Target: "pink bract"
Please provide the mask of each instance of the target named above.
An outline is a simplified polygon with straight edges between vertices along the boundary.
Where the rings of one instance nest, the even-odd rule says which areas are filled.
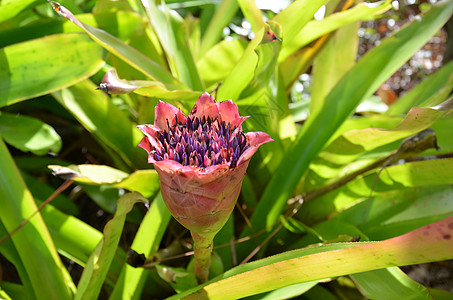
[[[207,92],[200,96],[189,115],[185,116],[181,111],[170,104],[160,101],[155,109],[155,121],[153,125],[139,125],[138,128],[146,135],[138,146],[148,151],[148,162],[153,164],[160,177],[161,192],[164,200],[171,213],[182,225],[201,236],[212,237],[219,231],[227,220],[233,209],[241,189],[242,181],[251,158],[262,144],[273,141],[266,133],[258,132],[242,133],[242,124],[247,118],[239,115],[237,106],[230,100],[217,103]]]

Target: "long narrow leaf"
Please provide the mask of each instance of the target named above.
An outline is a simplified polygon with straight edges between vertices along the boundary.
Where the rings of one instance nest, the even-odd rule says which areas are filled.
[[[0,112],[0,136],[9,144],[25,152],[30,151],[37,155],[43,155],[49,152],[56,153],[60,151],[62,144],[61,138],[52,127],[44,123],[37,119],[25,116],[15,115],[3,112]]]
[[[290,55],[299,49],[325,34],[351,23],[371,17],[371,16],[380,14],[390,9],[391,7],[390,1],[382,1],[378,3],[374,3],[372,8],[368,4],[360,3],[354,7],[345,11],[336,13],[329,16],[322,20],[313,20],[307,23],[305,27],[296,34],[295,37],[286,42],[279,57],[280,62],[285,60]]]
[[[228,25],[228,24],[232,18],[236,13],[238,9],[238,5],[236,0],[223,0],[222,2],[216,11],[209,24],[201,40],[200,50],[199,54],[199,58],[203,58],[205,53],[211,49],[216,43],[220,38],[224,27]]]
[[[184,89],[184,85],[182,84],[176,79],[165,69],[160,65],[150,59],[140,52],[126,44],[117,38],[102,30],[82,23],[67,9],[56,2],[50,1],[54,7],[56,12],[69,20],[82,29],[94,40],[103,47],[120,58],[128,63],[135,68],[151,78],[155,79],[164,83],[171,89],[175,89],[180,88]]]
[[[98,296],[110,266],[112,260],[115,254],[127,214],[132,210],[134,204],[138,202],[148,202],[140,193],[134,192],[125,195],[118,200],[117,210],[113,218],[106,225],[104,229],[104,236],[90,257],[80,280],[77,293],[74,299],[96,299]]]
[[[271,226],[277,221],[279,216],[297,183],[306,170],[309,163],[317,154],[331,136],[363,99],[370,95],[394,72],[446,22],[453,12],[453,2],[443,2],[436,5],[420,20],[414,22],[383,42],[377,47],[367,53],[339,82],[327,96],[324,107],[315,115],[311,116],[304,126],[288,154],[282,162],[260,200],[259,204],[252,217],[251,222],[255,231]],[[242,235],[246,235],[251,232],[247,229]]]
[[[168,299],[235,299],[265,291],[273,290],[288,285],[373,270],[394,266],[400,266],[449,259],[453,258],[453,216],[440,221],[391,239],[377,242],[361,243],[345,243],[325,245],[324,247],[312,247],[281,254],[235,268],[215,278],[206,284],[175,296]]]
[[[410,90],[389,107],[389,109],[386,113],[390,115],[406,113],[413,106],[421,106],[432,99],[434,103],[430,103],[430,105],[436,105],[447,98],[453,89],[453,60],[434,73],[429,76],[414,88]]]
[[[422,285],[414,281],[398,268],[388,268],[379,270],[365,272],[352,275],[350,275],[363,295],[370,299],[382,300],[387,299],[395,299],[404,295],[404,299],[411,300],[420,300],[424,299],[429,300],[433,299],[433,298],[428,289]]]
[[[142,253],[147,257],[153,255],[157,250],[168,223],[170,221],[171,215],[166,206],[160,193],[153,202],[149,211],[144,218],[132,244],[131,248],[135,250],[138,253]],[[120,276],[110,297],[111,300],[118,299],[139,299],[144,288],[148,273],[144,268],[134,268],[128,265],[125,265],[122,270]]]
[[[162,11],[157,8],[156,4],[152,1],[146,0],[148,1],[143,1],[148,15],[149,20],[153,27],[163,47],[167,54],[167,58],[171,69],[174,74],[191,89],[201,91],[203,88],[194,60],[192,53],[185,38],[184,26],[181,17],[170,12],[166,6],[161,6]]]
[[[129,166],[133,165],[132,161],[140,161],[136,158],[144,153],[135,147],[141,139],[140,132],[128,118],[126,114],[118,109],[110,100],[106,94],[100,91],[96,91],[96,86],[91,81],[87,80],[68,88],[57,92],[53,94],[57,101],[61,104],[90,132],[91,132],[109,147],[126,162]]]
[[[258,32],[264,25],[263,17],[262,13],[258,8],[256,5],[255,1],[251,0],[239,0],[237,1],[240,7],[242,12],[246,18],[251,24],[253,32]]]
[[[39,212],[32,218],[18,231],[11,237],[14,244],[27,272],[37,299],[71,299],[72,297],[70,290],[73,284],[59,257],[47,228]],[[0,214],[0,218],[5,227],[8,232],[12,231],[31,215],[36,212],[37,207],[29,191],[26,187],[3,141],[0,141],[0,207],[2,207]]]
[[[49,36],[8,46],[0,50],[0,107],[12,104],[22,100],[40,96],[74,84],[92,75],[100,69],[104,63],[102,58],[103,50],[82,33],[67,33]],[[62,47],[62,45],[71,45],[71,47]]]
[[[275,21],[281,25],[283,30],[283,48],[285,48],[287,43],[288,45],[313,17],[316,12],[321,6],[327,2],[326,0],[297,0],[293,2],[285,9],[274,17],[272,21]]]

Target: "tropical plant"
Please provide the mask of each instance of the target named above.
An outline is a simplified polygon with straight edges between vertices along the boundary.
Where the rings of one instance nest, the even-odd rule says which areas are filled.
[[[400,266],[453,259],[452,145],[453,62],[448,62],[392,104],[386,112],[356,112],[360,103],[376,103],[375,91],[444,25],[453,14],[453,1],[440,1],[404,27],[359,58],[357,56],[359,22],[379,18],[392,7],[391,1],[364,3],[360,1],[295,0],[279,13],[261,10],[253,0],[194,1],[109,0],[81,1],[4,0],[0,4],[0,199],[0,252],[5,280],[0,280],[0,299],[147,299],[151,298],[190,299],[286,299],[298,296],[302,299],[392,299],[403,296],[407,299],[451,299],[452,293],[420,285],[401,271]],[[208,92],[218,101],[233,100],[242,116],[251,116],[242,125],[245,132],[266,132],[275,142],[264,144],[250,161],[235,211],[215,237],[209,281],[195,277],[189,232],[172,219],[162,196],[157,172],[148,161],[148,153],[137,147],[144,136],[136,125],[154,124],[155,107],[160,100],[170,103],[187,116],[202,93]],[[313,76],[308,103],[300,94],[301,74]],[[323,19],[313,17],[322,7],[326,11]],[[249,31],[238,26],[245,20],[251,25]],[[233,28],[244,35],[226,33]]]

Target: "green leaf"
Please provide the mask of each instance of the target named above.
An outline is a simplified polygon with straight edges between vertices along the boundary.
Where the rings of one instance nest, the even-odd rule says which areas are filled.
[[[326,97],[325,104],[319,112],[308,119],[303,128],[267,186],[261,198],[258,206],[251,218],[251,222],[255,231],[272,226],[278,219],[288,199],[313,158],[317,155],[327,141],[361,101],[369,96],[420,47],[446,22],[453,12],[453,2],[443,2],[436,5],[420,20],[415,21],[408,26],[398,32],[393,36],[386,39],[377,47],[369,51],[339,82]],[[243,237],[251,232],[247,229],[242,235]]]
[[[160,193],[153,201],[149,210],[145,216],[138,230],[131,247],[133,249],[138,253],[142,253],[147,257],[152,256],[157,250],[171,217],[171,215],[166,206]],[[125,265],[122,270],[119,278],[110,297],[111,300],[132,299],[139,299],[144,288],[149,272],[142,268],[135,268],[129,265]]]
[[[125,113],[117,108],[106,94],[100,91],[96,91],[96,86],[91,81],[87,80],[52,94],[61,105],[62,105],[90,132],[114,151],[113,155],[117,155],[130,166],[135,162],[146,161],[145,156],[146,153],[136,147],[142,137],[141,133],[129,119]]]
[[[5,21],[15,16],[21,12],[22,11],[26,9],[36,5],[40,2],[42,3],[44,1],[32,0],[17,1],[15,0],[2,0],[0,3],[0,23]]]
[[[29,151],[37,155],[44,155],[50,152],[57,153],[61,150],[62,142],[60,137],[52,127],[44,123],[37,119],[25,116],[11,114],[4,112],[0,112],[0,136],[9,144],[24,152]]]
[[[285,42],[279,57],[279,61],[282,62],[293,53],[323,35],[338,29],[348,24],[361,20],[367,19],[373,16],[381,14],[388,10],[392,7],[389,1],[382,1],[375,3],[371,7],[369,4],[361,3],[358,4],[352,8],[345,11],[335,13],[326,17],[324,20],[314,20],[310,21],[289,40]],[[351,36],[358,36],[355,34]]]
[[[0,49],[0,82],[0,107],[12,104],[22,100],[35,97],[49,93],[74,84],[92,75],[100,69],[104,63],[103,58],[103,49],[91,41],[86,35],[79,33],[67,33],[49,36],[13,45]],[[62,45],[71,45],[71,47],[62,47]]]
[[[55,2],[51,1],[52,4],[56,12],[69,20],[82,29],[96,42],[110,52],[125,61],[138,70],[151,78],[162,82],[167,85],[171,89],[180,88],[184,89],[184,85],[182,84],[170,74],[167,70],[157,63],[151,60],[146,56],[140,52],[126,44],[120,40],[106,32],[100,29],[84,24],[77,19],[69,10]]]
[[[5,228],[1,221],[0,224],[0,235],[1,239],[0,246],[0,252],[3,257],[13,264],[16,269],[19,276],[25,293],[28,299],[36,298],[34,289],[31,282],[24,265],[17,250],[14,245],[11,239],[4,239],[8,237],[8,232]],[[0,282],[0,286],[4,288],[5,281]]]
[[[291,42],[307,24],[311,20],[318,9],[328,1],[325,0],[297,0],[292,2],[288,7],[275,16],[272,20],[278,23],[282,26],[283,34],[283,48],[287,47],[286,45],[291,43]],[[283,60],[279,58],[280,63]]]
[[[161,10],[159,10],[153,1],[146,1],[145,7],[148,15],[149,21],[152,25],[166,53],[172,73],[174,74],[191,89],[194,90],[202,91],[203,87],[194,61],[192,53],[185,36],[183,20],[176,12],[170,12],[165,5],[161,5]]]
[[[257,32],[255,38],[249,43],[240,60],[221,85],[218,90],[217,97],[218,101],[230,99],[237,100],[241,94],[249,84],[254,77],[256,68],[259,62],[259,57],[256,51],[257,51],[262,43],[263,48],[274,48],[271,46],[267,46],[264,44],[280,44],[279,39],[268,43],[267,36],[270,32],[271,28],[270,24],[273,26],[276,31],[279,26],[274,21],[273,23],[268,24]],[[273,61],[273,57],[261,57],[261,59],[266,61],[261,64],[263,68],[270,67],[271,64],[265,62]],[[267,81],[272,74],[267,71],[266,78],[258,79],[259,80]],[[250,91],[246,94],[250,95]],[[279,32],[276,33],[278,36]],[[280,47],[278,47],[278,52]]]
[[[425,106],[425,104],[432,106],[438,104],[446,99],[453,89],[453,62],[450,62],[426,78],[415,87],[401,97],[394,103],[391,105],[386,113],[389,115],[400,114],[405,114],[413,106]]]
[[[325,97],[337,83],[354,65],[357,57],[358,39],[358,34],[351,34],[351,32],[357,32],[359,27],[358,21],[344,26],[337,30],[326,43],[314,60],[312,73],[313,79],[313,83],[311,87],[310,104],[310,112],[312,113],[317,109],[322,107]],[[311,32],[309,30],[303,32]]]
[[[217,42],[220,39],[223,32],[223,28],[227,26],[232,18],[236,13],[238,9],[238,5],[236,0],[223,0],[220,5],[217,9],[208,26],[205,32],[202,37],[200,47],[199,58],[204,58],[204,54],[212,48]]]
[[[35,200],[42,202],[49,198],[55,191],[55,189],[40,181],[35,177],[21,170],[21,174],[28,188],[31,192]],[[51,204],[61,211],[73,215],[78,215],[78,206],[63,194],[59,194],[52,200]]]
[[[184,291],[197,285],[197,281],[193,272],[190,272],[185,269],[181,268],[169,267],[161,265],[157,265],[156,268],[158,273],[161,278],[170,284],[175,291],[178,292]]]
[[[197,62],[197,67],[200,73],[201,78],[205,83],[207,87],[210,87],[226,78],[237,64],[244,53],[247,44],[243,41],[239,39],[233,40],[224,40],[213,47]]]
[[[33,287],[34,293],[37,299],[71,299],[72,297],[70,290],[73,286],[72,281],[61,261],[56,250],[48,230],[40,214],[38,213],[16,232],[11,238],[23,264]],[[0,141],[0,164],[2,172],[2,176],[0,176],[0,207],[2,207],[0,214],[0,219],[8,232],[11,232],[24,221],[35,213],[38,209],[29,191],[25,185],[4,143]]]
[[[138,170],[131,174],[106,166],[98,165],[90,165],[71,165],[66,167],[62,166],[50,165],[49,168],[53,171],[54,175],[62,176],[66,179],[70,179],[80,183],[102,185],[110,185],[114,187],[123,188],[132,191],[139,191],[144,197],[149,197],[155,194],[159,189],[159,178],[157,172],[154,170]]]
[[[91,253],[102,238],[102,234],[94,228],[75,217],[70,215],[66,215],[51,205],[45,205],[41,212],[43,218],[48,226],[56,247],[61,254],[84,267]]]
[[[0,298],[5,300],[22,299],[27,299],[27,298],[24,287],[22,285],[9,282],[5,281],[2,281],[0,285]]]
[[[426,108],[415,107],[411,109],[405,118],[395,127],[391,129],[370,128],[351,130],[346,132],[326,147],[319,155],[321,159],[339,164],[344,164],[350,162],[365,152],[401,139],[423,130],[429,127],[439,119],[453,111],[453,98],[444,102],[438,106]]]
[[[313,201],[306,203],[297,215],[307,222],[312,223],[341,212],[340,217],[349,210],[342,211],[352,206],[351,210],[342,219],[350,223],[356,224],[372,239],[388,237],[398,233],[404,233],[415,228],[437,220],[452,213],[448,196],[450,192],[445,190],[444,184],[452,184],[453,178],[447,169],[452,165],[452,159],[436,159],[438,160],[418,161],[384,168],[378,177],[376,172],[355,179],[344,186]],[[393,220],[387,224],[399,223],[401,228],[390,230],[383,227],[386,220]],[[369,232],[371,227],[383,234],[384,236]],[[428,189],[418,189],[422,187],[432,187]],[[435,189],[439,185],[442,190]],[[397,214],[396,220],[391,219]],[[409,205],[415,205],[411,209]],[[413,190],[407,188],[418,188]],[[405,213],[406,208],[409,212]],[[436,174],[435,178],[431,177]]]
[[[245,17],[250,23],[252,27],[253,32],[257,33],[265,24],[263,20],[263,16],[261,11],[256,5],[255,1],[247,0],[239,0],[237,1],[241,9],[241,10]]]
[[[404,299],[413,300],[420,300],[424,299],[429,300],[433,299],[428,289],[422,285],[414,281],[398,268],[390,268],[365,272],[351,275],[351,277],[362,294],[366,297],[370,299],[382,300],[387,299],[396,299],[404,295]]]
[[[117,210],[113,218],[106,225],[104,229],[104,235],[101,241],[91,255],[85,268],[79,283],[75,299],[96,299],[98,296],[118,246],[127,213],[131,211],[135,203],[140,202],[146,203],[147,201],[140,193],[134,192],[125,195],[118,200]]]
[[[289,285],[385,268],[394,266],[414,264],[425,262],[444,260],[453,258],[451,250],[451,240],[453,233],[453,217],[449,217],[440,221],[391,239],[377,242],[361,243],[347,243],[331,244],[318,247],[311,247],[280,254],[234,268],[204,284],[168,299],[235,299],[272,290]]]
[[[271,300],[278,300],[291,299],[294,297],[299,296],[303,294],[314,286],[319,282],[317,281],[308,282],[300,283],[288,286],[274,290],[274,291],[256,295],[257,296],[252,296],[245,298],[248,300],[258,299]]]
[[[119,11],[115,13],[93,14],[81,14],[77,16],[80,21],[92,26],[99,27],[117,37],[121,40],[126,41],[130,40],[133,36],[143,34],[146,27],[146,21],[138,14],[130,12]],[[2,47],[13,44],[54,34],[73,32],[83,32],[83,30],[66,19],[62,20],[50,19],[48,20],[42,20],[28,25],[0,31],[0,47]]]
[[[174,90],[170,91],[166,89],[164,85],[159,82],[154,81],[130,80],[130,81],[118,78],[117,72],[114,70],[109,70],[103,78],[101,85],[104,87],[100,88],[111,94],[125,94],[133,92],[144,96],[158,98],[162,100],[187,101],[191,101],[195,102],[203,92],[182,90]]]

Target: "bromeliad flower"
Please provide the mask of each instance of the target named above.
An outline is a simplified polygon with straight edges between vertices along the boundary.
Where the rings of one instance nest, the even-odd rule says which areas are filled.
[[[239,116],[237,106],[230,100],[218,103],[208,93],[204,93],[197,101],[189,115],[185,116],[180,110],[169,104],[160,101],[155,109],[155,120],[154,125],[145,124],[137,127],[146,135],[138,146],[148,151],[148,162],[153,164],[160,177],[161,192],[166,205],[174,217],[184,226],[190,230],[194,240],[195,262],[195,272],[200,283],[207,280],[213,239],[215,235],[223,226],[228,219],[236,203],[247,167],[252,156],[262,144],[273,141],[266,133],[258,132],[243,133],[242,124],[247,117]]]

